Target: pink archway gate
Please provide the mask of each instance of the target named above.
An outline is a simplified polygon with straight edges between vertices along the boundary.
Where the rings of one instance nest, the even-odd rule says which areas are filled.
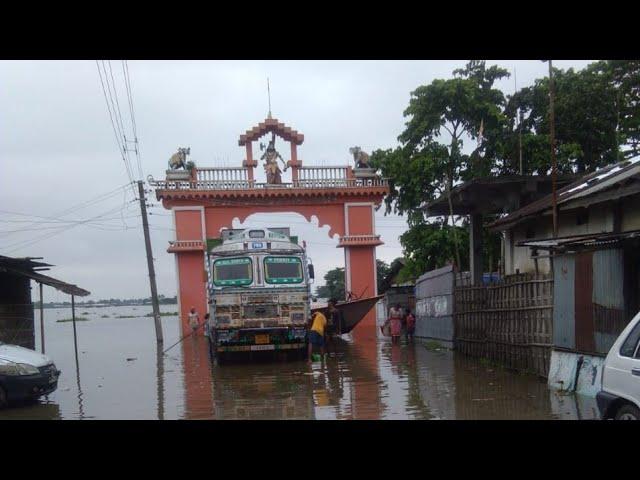
[[[221,228],[231,228],[235,218],[243,222],[250,214],[290,212],[301,214],[310,222],[313,216],[317,217],[320,227],[329,225],[329,236],[339,235],[338,248],[344,248],[346,290],[364,298],[377,295],[376,262],[375,248],[383,243],[375,228],[375,210],[389,190],[387,181],[373,174],[370,170],[356,169],[346,165],[330,166],[303,166],[296,148],[304,142],[304,136],[275,119],[268,118],[240,136],[238,144],[245,147],[246,157],[239,168],[194,168],[190,171],[168,171],[165,180],[150,181],[164,207],[172,211],[176,239],[170,242],[168,252],[175,254],[180,321],[183,335],[188,333],[188,311],[192,306],[201,312],[207,311],[207,274],[205,268],[207,239],[219,237]],[[290,144],[290,159],[286,162],[292,171],[290,183],[270,184],[256,182],[254,174],[257,162],[253,157],[252,143],[272,132]],[[210,389],[196,388],[211,380],[206,361],[206,351],[183,344],[186,392],[186,413],[201,410],[203,404],[215,406]],[[373,372],[377,371],[375,312],[373,308],[353,332],[362,356]],[[357,386],[354,392],[355,418],[377,418],[382,403],[376,386]]]
[[[175,253],[181,323],[184,334],[189,331],[187,320],[189,308],[194,307],[201,312],[207,312],[207,278],[204,262],[208,239],[219,238],[221,229],[231,227],[235,218],[243,222],[250,214],[291,212],[301,214],[310,222],[313,216],[318,218],[319,226],[330,225],[330,236],[339,235],[338,248],[344,248],[346,290],[357,297],[365,298],[377,295],[376,262],[375,247],[383,243],[375,230],[375,209],[389,191],[387,181],[369,172],[363,172],[347,165],[327,166],[303,166],[303,162],[298,158],[297,147],[303,143],[304,136],[275,119],[268,118],[239,137],[239,145],[245,147],[246,157],[239,168],[199,167],[193,168],[190,173],[168,171],[166,180],[151,182],[156,189],[156,197],[172,212],[175,228],[175,240],[171,242],[167,252]],[[291,157],[286,164],[292,169],[292,181],[288,183],[270,184],[256,182],[254,172],[257,162],[253,157],[252,143],[271,131],[291,145]],[[375,314],[372,309],[356,330],[375,334]]]

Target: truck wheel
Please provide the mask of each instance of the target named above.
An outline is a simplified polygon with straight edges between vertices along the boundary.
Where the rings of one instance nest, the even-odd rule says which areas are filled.
[[[8,404],[6,392],[2,386],[0,386],[0,409],[7,407]]]
[[[634,406],[629,404],[625,404],[616,412],[615,419],[618,420],[640,420],[640,410]]]

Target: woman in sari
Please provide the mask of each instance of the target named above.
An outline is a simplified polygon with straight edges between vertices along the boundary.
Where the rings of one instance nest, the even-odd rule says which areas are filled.
[[[395,307],[392,307],[389,312],[389,318],[392,340],[393,343],[397,343],[400,337],[402,328],[402,322],[403,312],[400,304],[396,304]]]

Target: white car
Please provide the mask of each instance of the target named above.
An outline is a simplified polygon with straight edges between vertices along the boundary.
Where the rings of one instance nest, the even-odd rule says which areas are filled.
[[[50,393],[56,390],[60,373],[50,357],[25,348],[0,342],[0,409],[15,401],[31,400]]]
[[[606,358],[602,372],[602,389],[596,396],[599,409],[603,419],[633,420],[640,420],[640,311],[622,332],[611,348]]]

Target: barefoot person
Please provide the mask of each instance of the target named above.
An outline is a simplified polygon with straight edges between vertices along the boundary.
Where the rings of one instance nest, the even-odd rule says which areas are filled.
[[[309,332],[308,355],[309,362],[313,361],[312,360],[313,346],[320,347],[322,356],[324,357],[325,351],[325,330],[327,323],[326,317],[320,312],[314,312],[312,319],[312,325]]]

